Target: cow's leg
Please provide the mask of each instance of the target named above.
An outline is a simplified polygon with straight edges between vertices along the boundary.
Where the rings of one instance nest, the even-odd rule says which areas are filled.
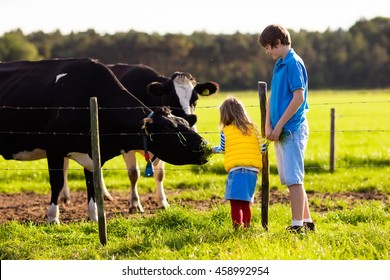
[[[47,157],[48,163],[49,173],[51,189],[51,197],[50,204],[47,215],[49,223],[55,223],[60,224],[59,217],[59,213],[58,200],[60,192],[64,184],[64,178],[62,169],[64,164],[63,157],[49,155],[51,154],[47,152]]]
[[[88,216],[90,220],[94,221],[98,221],[98,215],[96,201],[95,196],[95,192],[93,178],[93,172],[91,172],[85,168],[84,169],[84,173],[86,181],[87,190],[88,206]],[[103,175],[102,171],[101,173],[100,182],[102,188],[103,196],[108,199],[108,200],[113,201],[113,199],[109,192],[108,192],[104,182]]]
[[[86,181],[87,191],[88,211],[88,216],[90,220],[94,221],[98,221],[98,215],[96,202],[95,197],[95,192],[93,182],[93,172],[91,172],[84,168],[84,172]]]
[[[128,175],[130,182],[130,192],[129,209],[130,213],[134,213],[138,211],[142,213],[144,212],[140,199],[137,188],[137,182],[140,176],[140,172],[138,164],[136,160],[136,158],[135,151],[130,151],[128,152],[123,154],[123,157],[126,164]]]
[[[64,160],[64,165],[63,169],[64,177],[64,185],[62,190],[60,194],[60,198],[62,199],[64,203],[69,204],[70,200],[70,194],[67,176],[68,175],[69,163],[69,158],[65,157]],[[113,201],[113,199],[111,195],[108,191],[104,182],[103,178],[101,178],[102,182],[102,191],[105,198],[110,201]],[[85,171],[84,169],[84,173],[85,175]],[[88,186],[87,184],[87,188],[88,190]],[[87,182],[87,177],[86,180]]]
[[[69,158],[65,157],[64,160],[63,170],[64,184],[62,190],[60,194],[60,201],[62,201],[66,204],[69,204],[70,202],[70,195],[68,181],[67,175],[68,177],[69,162]]]
[[[91,220],[96,221],[98,220],[97,215],[97,209],[95,201],[95,194],[93,182],[93,162],[88,154],[78,153],[68,153],[68,157],[74,160],[84,167],[84,173],[86,181],[88,201],[88,215]],[[108,192],[105,186],[103,178],[103,174],[101,172],[101,178],[99,178],[101,184],[103,195],[105,195],[108,199],[112,200],[111,196]],[[102,160],[102,164],[104,163]]]
[[[113,198],[107,189],[103,176],[103,172],[100,173],[101,178],[100,179],[100,183],[102,188],[102,192],[105,199],[111,201],[115,200]]]
[[[157,203],[159,207],[166,208],[170,207],[165,194],[163,185],[163,181],[165,178],[165,173],[164,166],[165,164],[162,160],[156,159],[153,164],[154,172],[154,177],[156,184],[156,192],[155,194]]]

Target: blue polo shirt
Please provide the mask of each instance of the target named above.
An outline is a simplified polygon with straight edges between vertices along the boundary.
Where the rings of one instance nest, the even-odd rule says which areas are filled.
[[[308,88],[308,79],[306,69],[303,60],[297,55],[293,49],[290,50],[285,59],[279,58],[275,65],[271,85],[270,108],[270,119],[273,129],[287,108],[293,97],[293,92],[298,89],[304,89],[304,101],[298,110],[285,125],[281,134],[286,134],[288,130],[292,133],[298,129],[302,122],[306,121],[306,113],[309,109],[307,100]]]

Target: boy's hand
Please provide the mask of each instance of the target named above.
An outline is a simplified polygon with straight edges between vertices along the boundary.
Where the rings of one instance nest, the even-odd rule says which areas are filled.
[[[280,129],[278,125],[276,125],[275,129],[271,129],[270,133],[267,133],[266,135],[267,139],[269,139],[271,141],[279,141],[281,133],[282,133],[283,127],[281,128]],[[266,132],[268,132],[267,130]]]
[[[273,131],[272,127],[268,126],[266,126],[265,129],[265,133],[266,139],[273,141],[270,137],[272,137],[272,133]]]

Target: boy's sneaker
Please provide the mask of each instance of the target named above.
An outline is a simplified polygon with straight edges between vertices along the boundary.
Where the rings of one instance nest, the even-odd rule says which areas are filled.
[[[305,229],[304,226],[289,226],[285,229],[289,232],[292,233],[303,233]]]
[[[303,226],[289,226],[285,229],[291,233],[303,233],[307,231],[315,231],[315,224],[312,222],[305,222],[304,221]]]
[[[315,231],[315,224],[312,222],[305,222],[304,221],[303,226],[305,229],[306,230],[311,231]]]

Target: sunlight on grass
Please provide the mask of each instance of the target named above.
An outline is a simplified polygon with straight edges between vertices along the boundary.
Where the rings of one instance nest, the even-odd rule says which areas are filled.
[[[207,164],[201,166],[193,165],[177,166],[166,164],[165,188],[170,194],[169,200],[172,207],[165,211],[157,211],[152,217],[124,219],[120,214],[108,221],[108,243],[104,248],[99,244],[97,223],[88,222],[70,223],[57,226],[11,221],[0,225],[0,259],[130,259],[179,259],[188,260],[232,259],[307,260],[352,260],[357,259],[390,260],[390,207],[388,202],[390,197],[390,128],[388,120],[390,116],[389,90],[377,91],[311,91],[309,119],[310,133],[305,162],[306,167],[305,188],[312,197],[310,203],[317,230],[303,235],[291,235],[284,229],[290,223],[291,211],[288,203],[276,203],[269,206],[269,232],[261,227],[260,190],[260,175],[256,195],[257,202],[252,206],[253,221],[250,229],[234,231],[231,224],[229,203],[211,204],[210,208],[201,210],[186,205],[186,201],[208,201],[214,199],[220,202],[224,194],[226,175],[223,165],[223,155],[213,155]],[[17,193],[27,191],[41,193],[50,193],[46,160],[27,162],[7,161],[0,157],[0,193]],[[257,91],[242,92],[227,92],[199,100],[197,109],[198,119],[197,127],[200,134],[212,145],[219,145],[219,133],[218,129],[219,115],[218,107],[227,95],[234,95],[243,101],[254,121],[259,125],[260,117]],[[103,165],[103,172],[108,190],[129,191],[129,181],[122,157],[118,156]],[[336,168],[333,174],[329,171],[330,108],[336,108]],[[77,163],[70,161],[69,179],[71,191],[86,190],[82,168]],[[281,186],[277,173],[273,145],[269,145],[270,189],[288,195],[287,187]],[[155,187],[154,179],[141,176],[138,182],[140,196],[153,192]],[[355,196],[339,198],[333,195],[342,193],[381,195],[381,200],[357,200]],[[145,160],[137,154],[142,175],[145,168]]]
[[[193,260],[222,259],[267,259],[271,260],[278,259],[286,260],[295,259],[389,259],[390,234],[388,230],[390,223],[390,215],[379,203],[363,203],[351,211],[339,210],[330,211],[322,215],[313,215],[318,227],[315,233],[309,232],[304,235],[289,234],[285,229],[289,219],[289,205],[275,205],[270,208],[270,224],[269,231],[265,231],[261,226],[259,219],[260,213],[259,209],[253,209],[254,219],[250,229],[236,231],[232,229],[228,205],[222,205],[206,212],[176,207],[160,212],[153,218],[134,220],[116,218],[108,221],[108,243],[104,248],[99,246],[97,227],[96,223],[82,223],[58,226],[9,223],[1,225],[0,250],[2,259],[154,259],[189,259]],[[12,232],[13,238],[12,242],[9,237]]]

